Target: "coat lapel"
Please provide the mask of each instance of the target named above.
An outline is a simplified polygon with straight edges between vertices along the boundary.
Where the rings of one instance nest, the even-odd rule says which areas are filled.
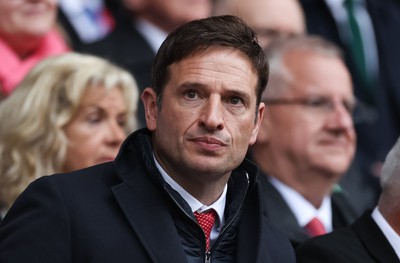
[[[257,199],[258,201],[257,195],[258,191],[249,191],[248,196],[245,200],[243,206],[243,210],[241,220],[238,231],[237,246],[237,263],[257,262],[259,261],[261,245],[260,241],[263,239],[260,236],[263,232],[261,228],[261,218],[262,214],[260,211],[261,207],[256,207],[255,204],[258,204]],[[253,209],[246,209],[248,208],[255,208]],[[257,184],[255,187],[259,187]]]
[[[153,262],[166,262],[169,258],[174,262],[185,262],[187,261],[171,215],[166,204],[163,200],[165,199],[161,192],[147,176],[132,176],[130,181],[126,181],[115,187],[112,190],[122,210]]]
[[[334,192],[331,196],[332,211],[332,215],[333,229],[336,229],[349,226],[351,224],[356,220],[358,216],[357,215],[353,208],[351,207],[350,203],[347,199],[347,198],[343,192]]]
[[[397,256],[395,252],[380,229],[372,218],[369,211],[363,215],[360,219],[355,222],[352,227],[366,247],[369,252],[376,262],[385,262],[400,263],[400,261]]]
[[[261,186],[263,199],[263,203],[268,219],[288,237],[293,244],[295,246],[309,238],[307,234],[304,229],[299,226],[297,221],[294,215],[280,194],[270,182],[265,174],[260,174],[259,179]]]

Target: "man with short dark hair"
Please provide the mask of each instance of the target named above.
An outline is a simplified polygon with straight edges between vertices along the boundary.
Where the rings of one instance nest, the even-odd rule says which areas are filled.
[[[147,129],[138,130],[125,141],[116,160],[73,173],[43,177],[35,182],[21,195],[2,222],[0,230],[0,262],[179,262],[294,262],[294,253],[288,240],[269,223],[262,208],[261,192],[257,176],[258,168],[244,159],[249,145],[255,142],[264,111],[265,105],[260,101],[261,95],[266,86],[268,69],[267,60],[252,30],[241,19],[231,16],[223,16],[194,21],[178,28],[166,38],[156,57],[153,73],[153,86],[144,90],[142,98],[146,111]]]

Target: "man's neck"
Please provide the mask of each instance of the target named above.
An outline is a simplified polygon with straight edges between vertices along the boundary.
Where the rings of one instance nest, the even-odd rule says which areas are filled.
[[[178,192],[182,191],[186,192],[195,198],[200,202],[205,205],[211,205],[219,199],[223,193],[227,185],[227,182],[231,174],[227,174],[221,177],[219,176],[211,177],[207,175],[199,175],[195,176],[191,175],[186,176],[178,176],[174,173],[163,168],[163,167],[154,155],[154,160],[161,174],[166,182],[170,184],[173,189],[178,188]]]

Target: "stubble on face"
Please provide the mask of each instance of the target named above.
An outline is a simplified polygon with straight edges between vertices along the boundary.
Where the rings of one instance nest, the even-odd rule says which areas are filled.
[[[254,129],[258,129],[258,122],[255,123],[256,87],[257,77],[251,64],[245,55],[239,52],[227,49],[215,49],[185,59],[170,66],[171,78],[164,90],[161,109],[158,113],[155,134],[155,150],[157,159],[168,173],[177,181],[188,181],[192,180],[200,182],[217,181],[222,179],[226,183],[231,171],[242,162],[254,133]]]

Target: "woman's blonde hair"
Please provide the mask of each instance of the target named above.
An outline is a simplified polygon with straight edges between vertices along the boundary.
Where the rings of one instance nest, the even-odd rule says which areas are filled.
[[[72,119],[80,105],[84,93],[87,88],[99,86],[109,90],[115,87],[121,88],[128,111],[126,123],[124,128],[127,134],[138,127],[137,112],[139,93],[135,80],[128,72],[100,58],[71,52],[66,54],[52,57],[44,60],[34,67],[10,97],[0,103],[0,193],[0,208],[9,208],[17,197],[26,187],[33,180],[43,175],[61,172],[66,156],[68,142],[63,128]]]

